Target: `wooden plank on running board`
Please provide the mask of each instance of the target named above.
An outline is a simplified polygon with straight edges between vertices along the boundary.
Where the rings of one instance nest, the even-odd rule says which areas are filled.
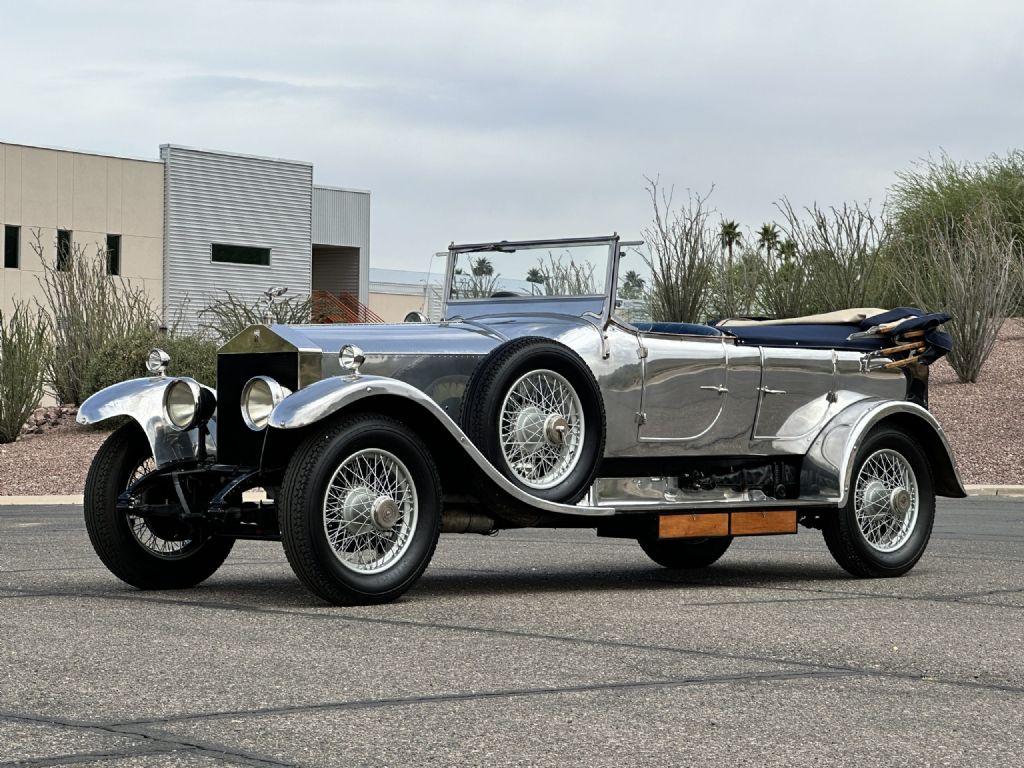
[[[687,538],[725,536],[729,535],[729,513],[709,513],[707,514],[667,514],[659,516],[659,538]]]
[[[797,514],[795,510],[764,510],[758,511],[732,512],[731,517],[731,524],[730,533],[735,536],[797,533]]]

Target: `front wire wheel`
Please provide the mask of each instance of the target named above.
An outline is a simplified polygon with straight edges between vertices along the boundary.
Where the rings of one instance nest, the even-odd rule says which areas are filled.
[[[395,600],[417,581],[433,555],[440,531],[441,509],[441,483],[429,450],[416,433],[400,421],[373,412],[338,419],[310,435],[294,455],[286,469],[280,499],[279,517],[283,544],[288,560],[299,579],[313,592],[329,602],[340,605],[376,604]]]
[[[858,452],[854,466],[852,485],[846,505],[825,518],[822,531],[828,548],[840,566],[855,576],[866,577],[898,576],[910,570],[923,554],[931,534],[935,510],[935,495],[927,458],[917,442],[901,430],[883,427],[870,435]]]
[[[106,567],[118,578],[141,589],[179,589],[194,586],[205,580],[223,564],[233,545],[234,539],[210,536],[200,530],[186,529],[176,519],[148,522],[138,515],[127,515],[117,509],[118,496],[155,467],[148,441],[138,424],[131,422],[114,431],[103,443],[94,457],[87,477],[84,498],[84,510],[87,532],[95,550]]]

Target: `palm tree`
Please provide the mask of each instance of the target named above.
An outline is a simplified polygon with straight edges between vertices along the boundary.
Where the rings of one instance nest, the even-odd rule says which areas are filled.
[[[639,299],[643,297],[646,281],[639,273],[634,270],[630,270],[622,277],[622,286],[619,293],[621,298],[628,299]]]
[[[733,248],[742,241],[743,236],[740,230],[740,226],[735,220],[722,220],[720,227],[720,240],[722,248],[727,250],[728,254],[727,268],[731,270],[733,262]]]
[[[542,283],[546,282],[546,277],[538,267],[533,267],[528,270],[526,277],[526,281],[532,283]]]
[[[759,229],[757,244],[759,249],[764,249],[769,259],[771,258],[772,251],[778,248],[780,243],[780,237],[778,227],[773,223],[766,223]]]
[[[493,266],[487,257],[481,256],[472,262],[472,272],[474,276],[488,276],[493,274]]]

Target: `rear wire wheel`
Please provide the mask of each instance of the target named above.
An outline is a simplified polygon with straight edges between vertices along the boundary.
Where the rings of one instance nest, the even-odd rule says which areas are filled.
[[[839,565],[853,575],[861,577],[882,577],[899,576],[913,568],[924,552],[930,537],[935,513],[934,487],[927,458],[917,442],[902,430],[884,427],[872,433],[859,449],[855,459],[847,503],[824,520],[823,533],[828,548]]]

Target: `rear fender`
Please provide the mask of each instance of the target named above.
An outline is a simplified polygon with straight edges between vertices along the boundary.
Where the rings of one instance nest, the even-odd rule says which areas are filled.
[[[930,464],[936,495],[961,498],[967,495],[958,472],[953,455],[943,430],[931,413],[917,404],[905,401],[865,400],[849,406],[830,421],[814,440],[805,457],[801,474],[801,499],[819,499],[824,502],[844,505],[850,493],[854,464],[858,450],[874,428],[884,426],[899,428],[918,442],[924,451]]]
[[[199,428],[183,432],[172,427],[165,418],[163,404],[164,393],[169,385],[181,377],[154,376],[124,381],[101,390],[85,400],[79,408],[76,419],[79,424],[94,424],[116,417],[129,417],[139,424],[146,436],[152,450],[158,468],[174,462],[196,459],[198,452]],[[207,451],[212,457],[216,452],[216,422],[215,417],[208,422]],[[205,389],[215,394],[211,388],[199,384]]]

